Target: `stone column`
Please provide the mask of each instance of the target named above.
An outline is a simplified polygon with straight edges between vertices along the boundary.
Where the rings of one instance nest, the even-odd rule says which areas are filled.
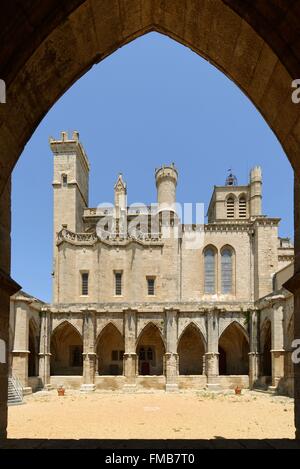
[[[136,335],[137,311],[129,308],[123,310],[124,316],[124,336],[125,350],[123,360],[123,373],[126,378],[126,381],[123,388],[124,392],[134,392],[136,389],[137,361],[136,346]]]
[[[207,376],[207,386],[208,390],[220,390],[219,375],[219,355],[218,351],[219,329],[219,325],[218,310],[212,310],[208,312],[206,317],[207,323],[207,351],[205,355],[206,357],[206,363],[205,367]]]
[[[273,315],[272,322],[272,347],[271,351],[272,369],[272,386],[269,388],[274,391],[279,387],[280,382],[284,376],[284,341],[283,318],[283,303],[274,304],[272,314]]]
[[[14,337],[12,355],[12,374],[18,378],[23,388],[23,393],[28,394],[32,392],[31,388],[28,385],[28,360],[30,351],[29,350],[29,320],[27,307],[28,303],[24,297],[23,301],[22,298],[19,294],[14,302],[15,314],[15,318]]]
[[[10,238],[11,222],[11,203],[10,199],[11,191],[10,180],[4,190],[0,195],[0,438],[6,438],[7,434],[7,405],[8,383],[8,360],[9,338],[9,323],[10,297],[22,288],[10,278],[10,266],[11,242]]]
[[[253,389],[259,377],[260,372],[259,367],[260,362],[259,343],[259,337],[258,333],[259,323],[259,311],[254,310],[249,312],[250,330],[250,341],[249,364],[249,385],[250,389]]]
[[[166,391],[171,392],[178,391],[178,355],[177,350],[178,328],[178,322],[177,317],[178,311],[171,308],[165,308],[165,320],[166,342],[165,364],[166,382]]]
[[[300,184],[299,179],[294,173],[294,237],[295,251],[294,272],[294,276],[283,285],[286,289],[292,292],[294,296],[294,339],[300,339]],[[294,389],[295,421],[295,437],[300,440],[300,363],[294,363]]]
[[[83,383],[80,389],[83,392],[88,392],[95,391],[96,388],[95,383],[95,376],[96,356],[95,349],[96,327],[96,318],[95,311],[87,309],[82,310],[83,316]]]
[[[42,385],[44,389],[51,389],[50,376],[50,366],[51,354],[50,350],[51,334],[51,315],[50,311],[46,308],[41,310],[41,325],[40,334],[39,357],[39,377],[41,381]]]

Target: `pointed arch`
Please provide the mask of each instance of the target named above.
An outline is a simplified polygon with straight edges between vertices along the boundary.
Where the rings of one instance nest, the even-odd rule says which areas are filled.
[[[82,329],[81,331],[78,325],[73,323],[67,319],[61,319],[57,321],[56,320],[55,325],[52,330],[52,334],[58,329],[65,326],[71,326],[71,328],[73,328],[76,333],[78,333],[81,338],[82,338]]]
[[[97,365],[97,370],[99,375],[123,375],[123,358],[125,346],[124,342],[124,338],[120,331],[114,322],[110,321],[102,329],[98,335],[96,343]]]
[[[82,355],[83,351],[83,343],[82,336],[76,327],[68,321],[65,320],[56,326],[52,332],[50,345],[51,357],[51,375],[82,375],[83,363],[83,359]]]
[[[116,329],[120,334],[121,335],[123,335],[123,331],[121,331],[121,330],[117,323],[113,320],[108,320],[101,328],[97,330],[97,334],[96,341],[97,344],[101,336],[107,327],[110,325]]]
[[[137,338],[136,343],[137,346],[139,342],[142,335],[146,332],[148,328],[152,328],[157,329],[159,335],[165,347],[165,340],[158,325],[154,322],[152,321],[150,321],[146,323],[140,331]]]
[[[237,199],[235,195],[236,194],[231,193],[227,195],[225,199],[226,213],[226,218],[235,218],[236,213],[236,207]]]
[[[219,375],[247,375],[249,372],[249,337],[244,327],[238,321],[232,321],[223,331],[219,339]]]
[[[149,322],[141,331],[137,340],[136,351],[138,359],[138,371],[140,375],[162,375],[164,370],[163,362],[164,364],[165,344],[163,338],[159,329],[153,322]]]
[[[179,375],[199,375],[203,374],[203,365],[205,352],[206,348],[206,344],[202,333],[198,326],[194,322],[190,322],[184,329],[179,337],[177,349],[179,360]]]

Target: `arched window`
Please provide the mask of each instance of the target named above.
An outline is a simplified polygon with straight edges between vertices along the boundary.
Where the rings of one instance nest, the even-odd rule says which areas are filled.
[[[246,198],[243,194],[239,199],[239,218],[246,218],[247,214],[246,199]]]
[[[210,294],[214,294],[215,292],[215,258],[215,251],[211,248],[207,248],[204,253],[204,292]]]
[[[139,360],[145,360],[146,358],[146,356],[145,349],[142,347],[139,352]]]
[[[221,290],[223,294],[227,294],[232,293],[233,275],[233,254],[231,249],[230,248],[226,248],[222,251],[221,256]]]
[[[147,352],[147,360],[151,360],[149,361],[153,360],[153,349],[150,347],[148,347]]]
[[[66,174],[63,174],[62,177],[62,183],[63,187],[67,187],[68,182],[68,178]]]
[[[235,209],[234,204],[235,206],[234,198],[231,196],[229,196],[227,200],[226,206],[227,210],[227,218],[234,218],[235,213]]]

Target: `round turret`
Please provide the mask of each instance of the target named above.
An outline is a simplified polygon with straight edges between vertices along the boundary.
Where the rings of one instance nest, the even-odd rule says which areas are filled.
[[[175,210],[176,198],[176,189],[178,177],[178,173],[173,163],[170,165],[165,165],[155,170],[155,175],[157,191],[157,201],[159,205],[159,210]]]
[[[262,172],[261,167],[257,166],[250,171],[250,216],[260,216],[262,213]]]

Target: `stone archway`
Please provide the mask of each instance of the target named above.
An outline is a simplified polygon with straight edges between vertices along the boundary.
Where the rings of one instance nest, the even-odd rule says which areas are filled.
[[[219,340],[219,375],[248,375],[249,371],[249,341],[241,327],[237,322],[233,322],[224,330]]]
[[[99,375],[123,375],[123,357],[125,345],[124,344],[124,339],[119,331],[113,323],[108,323],[101,332],[98,338],[96,350],[98,366],[97,369]]]
[[[148,323],[144,328],[140,334],[137,343],[137,348],[136,346],[138,361],[138,375],[164,375],[164,362],[165,346],[162,339],[160,332],[157,326],[152,323]]]
[[[54,376],[57,375],[64,376],[77,375],[81,376],[83,371],[83,343],[82,338],[78,331],[68,322],[64,320],[52,333],[51,338],[50,349],[51,353],[50,374]]]
[[[140,0],[66,0],[63,7],[54,0],[47,1],[37,9],[35,1],[31,0],[24,5],[13,1],[3,1],[0,23],[1,38],[0,47],[0,78],[6,81],[7,104],[0,108],[0,147],[1,153],[0,170],[0,242],[2,255],[0,261],[0,297],[2,306],[0,328],[0,339],[8,344],[8,329],[9,297],[20,288],[10,277],[10,175],[26,143],[45,114],[61,95],[94,64],[102,60],[118,48],[146,32],[157,31],[167,35],[190,48],[213,63],[238,85],[262,114],[282,145],[295,171],[295,248],[296,252],[295,275],[286,286],[295,294],[295,311],[299,311],[300,301],[300,187],[298,179],[300,175],[300,107],[291,103],[291,80],[300,77],[300,65],[299,32],[295,18],[299,15],[298,2],[278,2],[274,0],[253,5],[249,2],[230,0]],[[0,363],[1,387],[3,391],[4,401],[0,403],[0,436],[6,436],[7,412],[6,402],[7,388],[7,363]],[[296,435],[300,438],[300,399],[296,399]],[[300,337],[300,315],[295,313],[294,335]],[[300,389],[300,365],[295,367],[295,388]],[[12,39],[10,31],[16,31]]]
[[[203,360],[205,352],[205,344],[202,335],[197,327],[192,323],[187,326],[181,335],[178,344],[179,368],[179,375],[203,375]]]

